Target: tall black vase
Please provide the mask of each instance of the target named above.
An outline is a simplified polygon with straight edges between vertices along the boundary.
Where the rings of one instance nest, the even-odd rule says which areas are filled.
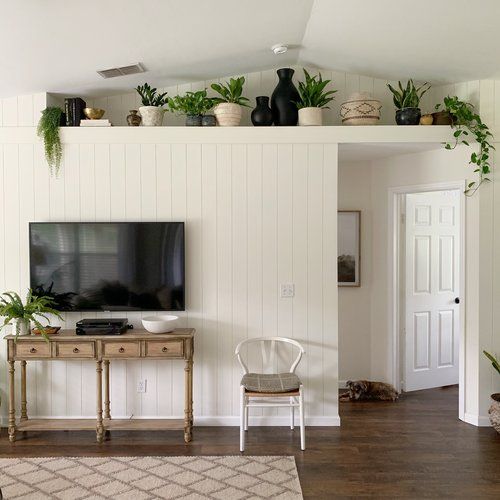
[[[290,68],[283,68],[276,71],[280,80],[279,81],[271,97],[271,108],[273,112],[274,124],[280,126],[293,126],[297,125],[298,119],[298,109],[296,103],[299,99],[299,95],[297,90],[292,81],[294,70]]]
[[[269,105],[269,97],[265,96],[257,96],[256,99],[257,106],[254,109],[251,114],[251,121],[254,126],[271,126],[273,123],[273,113]]]

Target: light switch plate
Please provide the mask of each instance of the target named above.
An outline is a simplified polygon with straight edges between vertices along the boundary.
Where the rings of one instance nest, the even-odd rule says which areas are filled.
[[[293,298],[295,294],[295,285],[293,284],[281,284],[280,287],[280,292],[281,298]]]
[[[137,392],[140,393],[146,393],[147,385],[147,380],[145,379],[143,380],[139,380],[137,384]]]

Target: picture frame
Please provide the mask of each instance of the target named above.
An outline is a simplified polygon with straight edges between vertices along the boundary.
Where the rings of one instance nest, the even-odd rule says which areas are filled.
[[[338,282],[338,287],[361,287],[361,281],[361,210],[338,210],[338,249],[337,260]]]

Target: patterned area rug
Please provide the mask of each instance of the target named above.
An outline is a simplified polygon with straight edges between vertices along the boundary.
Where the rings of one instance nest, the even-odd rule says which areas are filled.
[[[229,500],[255,500],[263,498],[277,500],[298,500],[303,499],[294,458],[289,456],[207,456],[203,457],[92,457],[72,458],[64,457],[0,459],[0,486],[4,499],[55,499],[64,500],[89,499],[138,500],[163,499],[202,500],[206,499]]]

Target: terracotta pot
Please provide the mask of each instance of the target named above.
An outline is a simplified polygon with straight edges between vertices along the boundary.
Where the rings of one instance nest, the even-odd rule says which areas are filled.
[[[315,107],[305,107],[307,108],[302,108],[298,110],[298,126],[322,126],[322,109]]]
[[[445,111],[438,111],[440,112],[436,112],[432,113],[433,119],[433,124],[436,125],[452,125],[453,120],[451,115],[449,112]]]
[[[365,92],[356,92],[351,95],[346,102],[341,105],[340,114],[343,125],[373,125],[378,124],[380,117],[381,104],[380,101],[371,97],[369,93]]]
[[[139,112],[142,118],[142,126],[162,126],[163,118],[165,111],[163,108],[154,106],[143,106],[139,108]]]
[[[492,403],[489,410],[489,416],[492,427],[500,434],[500,393],[496,393],[491,395]]]
[[[432,125],[433,123],[433,115],[431,114],[424,114],[426,115],[422,115],[420,119],[420,125]]]
[[[219,103],[213,110],[216,117],[217,122],[219,126],[238,126],[241,120],[242,112],[241,106],[239,104],[231,103]]]

